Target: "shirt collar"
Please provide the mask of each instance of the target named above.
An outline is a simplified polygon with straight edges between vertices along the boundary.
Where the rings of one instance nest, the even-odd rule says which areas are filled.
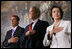
[[[15,31],[18,26],[14,27],[12,27],[13,31],[14,29]]]
[[[38,18],[33,21],[32,19],[33,24],[34,22],[35,24],[38,20]]]

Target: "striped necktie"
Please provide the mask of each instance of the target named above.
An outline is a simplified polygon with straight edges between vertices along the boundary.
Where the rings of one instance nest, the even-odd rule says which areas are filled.
[[[12,29],[12,37],[14,33],[14,29]]]

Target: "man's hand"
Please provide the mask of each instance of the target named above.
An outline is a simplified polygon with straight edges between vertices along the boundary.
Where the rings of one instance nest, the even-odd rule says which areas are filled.
[[[25,34],[27,37],[30,33],[30,31],[27,31]]]
[[[36,34],[34,33],[37,31],[33,30],[30,30],[30,35]]]
[[[33,30],[29,30],[31,31],[27,31],[25,35],[28,36],[28,35],[32,35],[37,31]]]
[[[16,37],[12,37],[7,41],[10,43],[14,43],[18,42],[18,39],[20,38]]]

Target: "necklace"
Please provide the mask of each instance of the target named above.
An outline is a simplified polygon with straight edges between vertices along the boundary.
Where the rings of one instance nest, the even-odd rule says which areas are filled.
[[[59,20],[59,22],[54,24],[54,28],[59,26],[60,22]]]

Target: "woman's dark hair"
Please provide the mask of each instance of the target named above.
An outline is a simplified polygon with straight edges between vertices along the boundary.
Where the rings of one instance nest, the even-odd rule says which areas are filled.
[[[61,18],[60,19],[64,18],[63,17],[63,12],[61,7],[59,6],[54,5],[54,6],[51,7],[50,11],[50,15],[53,20],[54,20],[52,17],[52,12],[53,8],[58,8],[60,11]]]

